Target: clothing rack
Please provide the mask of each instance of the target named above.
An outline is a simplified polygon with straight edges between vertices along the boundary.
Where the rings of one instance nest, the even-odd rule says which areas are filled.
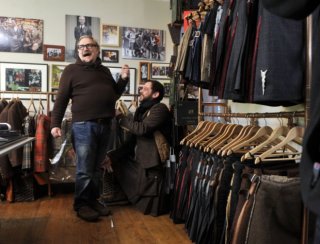
[[[15,95],[24,94],[31,95],[31,99],[36,100],[42,100],[42,98],[40,97],[32,97],[34,95],[36,95],[45,96],[44,100],[46,101],[47,113],[50,111],[50,103],[51,99],[50,98],[55,95],[57,95],[57,92],[32,92],[14,91],[0,91],[0,97],[2,93],[3,94],[12,94],[12,96]],[[137,101],[140,94],[125,94],[121,96],[132,97],[133,97],[133,101]],[[23,99],[25,100],[29,100],[29,99],[28,97],[27,99]],[[127,99],[123,99],[121,100],[125,100]]]
[[[14,95],[25,94],[33,96],[34,95],[38,95],[42,96],[43,95],[45,96],[44,100],[46,101],[47,107],[47,114],[49,110],[50,112],[50,100],[51,96],[56,95],[57,95],[57,92],[32,92],[14,91],[0,91],[0,95],[3,94],[10,94]],[[35,97],[37,98],[31,97],[30,99],[36,100],[42,100],[42,98],[40,97]],[[30,100],[29,99],[28,97],[26,100]]]
[[[257,119],[276,118],[276,119],[283,118],[288,119],[288,127],[293,127],[293,119],[296,118],[300,117],[305,118],[306,116],[306,112],[304,111],[281,112],[276,112],[256,113],[258,112],[252,113],[228,113],[230,112],[223,113],[219,113],[203,112],[204,105],[205,106],[221,106],[225,107],[225,111],[227,111],[227,108],[225,103],[213,102],[215,103],[205,102],[204,104],[202,97],[202,89],[200,86],[199,90],[198,103],[198,122],[202,121],[205,115],[206,116],[214,117],[235,118],[241,118],[250,119],[250,124],[254,125]]]
[[[198,122],[202,121],[204,116],[219,117],[225,117],[229,118],[233,117],[240,118],[250,118],[253,124],[257,118],[287,118],[289,127],[293,125],[293,118],[297,117],[301,117],[305,118],[305,125],[306,127],[309,121],[310,107],[310,94],[311,90],[312,70],[312,15],[309,15],[306,19],[306,32],[305,36],[306,44],[306,74],[305,78],[306,80],[305,107],[305,111],[284,112],[270,113],[203,113],[203,106],[211,106],[224,105],[220,103],[203,103],[202,90],[201,86],[199,89],[198,102]],[[301,244],[308,244],[308,233],[309,217],[309,213],[308,209],[304,207],[303,211],[302,228],[302,233]]]
[[[1,95],[6,94],[12,94],[12,96],[10,97],[5,97],[5,99],[8,98],[8,99],[13,98],[18,98],[21,100],[30,101],[38,100],[40,103],[42,100],[46,101],[47,109],[47,114],[50,110],[50,100],[51,96],[58,94],[55,92],[36,92],[16,91],[0,91],[0,97],[4,97]],[[48,196],[52,196],[51,186],[49,172],[44,172],[44,174],[43,175],[39,174],[34,174],[34,177],[40,181],[44,184],[48,185],[47,193],[48,191]],[[28,98],[19,98],[19,94],[20,95],[29,95],[32,97]],[[45,96],[45,98],[41,97]],[[41,102],[41,106],[43,106],[42,104]]]
[[[293,124],[293,118],[297,117],[301,117],[305,119],[305,126],[307,126],[309,121],[310,107],[310,95],[312,75],[312,17],[313,16],[309,15],[306,20],[306,28],[305,37],[306,45],[305,43],[306,51],[306,74],[305,78],[306,82],[305,90],[306,88],[305,99],[305,106],[304,111],[285,112],[271,113],[203,113],[204,106],[223,106],[223,104],[216,103],[212,103],[212,105],[207,103],[203,103],[202,88],[199,88],[198,105],[198,123],[204,119],[204,116],[216,117],[235,118],[250,118],[252,125],[259,118],[288,118],[288,127],[291,127]],[[308,232],[309,216],[308,209],[304,207],[303,210],[303,214],[301,236],[301,243],[304,244],[308,243]],[[190,16],[193,20],[193,15],[199,14],[197,11],[194,14]]]

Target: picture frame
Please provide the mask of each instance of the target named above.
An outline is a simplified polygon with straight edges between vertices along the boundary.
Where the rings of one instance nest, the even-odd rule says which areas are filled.
[[[106,49],[102,49],[101,52],[101,58],[102,62],[111,63],[118,63],[119,61],[119,51],[117,50]]]
[[[65,59],[65,48],[64,46],[52,45],[46,45],[45,43],[43,53],[43,59],[46,61],[64,61]]]
[[[164,97],[170,97],[171,93],[171,80],[169,79],[167,80],[161,80],[160,82],[163,84],[164,88]]]
[[[66,41],[65,48],[65,61],[72,63],[77,59],[78,55],[77,43],[80,37],[86,35],[92,36],[95,40],[99,40],[100,36],[100,18],[96,17],[80,15],[66,15],[65,18]]]
[[[48,64],[24,63],[10,63],[0,62],[0,91],[16,91],[25,92],[28,94],[19,94],[19,98],[24,99],[29,99],[32,97],[46,97],[41,95],[40,96],[33,95],[39,92],[47,92],[48,86]],[[1,95],[6,98],[12,97],[12,95],[5,93]]]
[[[127,86],[123,94],[124,95],[135,95],[136,89],[136,68],[130,68],[130,81]],[[116,82],[119,78],[120,77],[121,67],[107,67],[109,68],[112,75]]]
[[[121,27],[121,37],[122,35],[121,43],[122,43],[121,47],[122,53],[121,51],[122,58],[127,59],[138,59],[158,61],[165,61],[166,57],[166,44],[165,31],[157,29],[150,29],[134,27]]]
[[[169,63],[151,63],[151,79],[167,79],[169,78],[170,68]]]
[[[108,46],[119,47],[120,43],[120,29],[118,25],[102,24],[101,27],[101,38],[100,42],[102,46]]]
[[[61,76],[63,71],[67,65],[53,64],[52,63],[51,70],[51,87],[52,89],[57,88],[59,87],[60,81]]]
[[[0,16],[0,28],[1,32],[0,39],[0,52],[7,52],[26,53],[43,54],[43,39],[44,21],[39,19],[35,19],[16,17],[8,17]]]
[[[150,63],[148,62],[140,62],[139,65],[139,83],[142,83],[149,79],[150,79]]]

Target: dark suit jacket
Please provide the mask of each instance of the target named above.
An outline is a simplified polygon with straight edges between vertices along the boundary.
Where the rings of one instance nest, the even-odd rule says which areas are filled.
[[[313,173],[314,162],[320,162],[320,141],[319,137],[320,133],[320,98],[319,94],[320,86],[320,33],[319,25],[320,23],[319,12],[319,1],[311,0],[298,0],[294,1],[286,0],[282,1],[270,0],[262,0],[263,3],[268,10],[273,13],[284,17],[298,19],[307,17],[313,10],[313,21],[312,25],[313,27],[312,31],[313,35],[312,58],[312,81],[311,85],[310,114],[310,122],[309,122],[304,136],[303,151],[300,170],[301,180],[301,192],[305,205],[313,212],[320,216],[320,182],[319,178],[312,184],[314,178]]]
[[[113,151],[108,153],[113,163],[120,160],[118,159],[129,154],[130,154],[134,157],[135,161],[139,163],[144,168],[149,168],[160,165],[161,163],[160,157],[158,151],[153,135],[154,131],[159,130],[163,133],[170,143],[170,133],[171,123],[170,114],[168,109],[166,105],[162,103],[157,103],[159,104],[154,105],[151,109],[144,114],[144,118],[141,122],[135,121],[131,117],[121,116],[119,120],[120,126],[125,129],[129,131],[133,136],[132,140],[121,147]]]
[[[120,116],[119,122],[121,127],[129,131],[132,135],[131,139],[117,149],[108,152],[108,155],[111,159],[112,163],[113,173],[130,202],[134,204],[142,213],[156,216],[167,211],[167,207],[166,195],[164,191],[164,168],[157,149],[153,135],[154,131],[159,130],[166,136],[169,142],[168,134],[170,135],[171,122],[169,110],[166,105],[159,103],[154,105],[147,111],[143,115],[142,122],[134,121],[132,117]]]
[[[81,31],[80,26],[76,26],[74,30],[74,35],[76,40],[79,40],[80,37],[86,35],[92,36],[92,32],[90,27],[88,26],[84,26]]]

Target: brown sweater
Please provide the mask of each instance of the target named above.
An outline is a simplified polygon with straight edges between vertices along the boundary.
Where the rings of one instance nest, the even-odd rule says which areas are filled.
[[[65,68],[61,77],[57,96],[52,113],[51,124],[51,128],[56,127],[60,127],[69,99],[72,99],[72,121],[74,122],[85,121],[100,118],[110,118],[114,116],[115,112],[115,102],[120,97],[128,82],[128,79],[126,80],[119,78],[118,83],[114,80],[109,69],[101,64],[100,58],[98,58],[94,64],[90,64],[84,63],[78,58],[75,64],[70,64]]]

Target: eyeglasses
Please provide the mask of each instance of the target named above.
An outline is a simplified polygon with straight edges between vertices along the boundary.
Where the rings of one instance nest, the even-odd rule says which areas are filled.
[[[88,49],[92,49],[93,47],[97,47],[97,45],[95,44],[86,44],[84,45],[78,45],[78,49],[82,50],[86,48]]]

